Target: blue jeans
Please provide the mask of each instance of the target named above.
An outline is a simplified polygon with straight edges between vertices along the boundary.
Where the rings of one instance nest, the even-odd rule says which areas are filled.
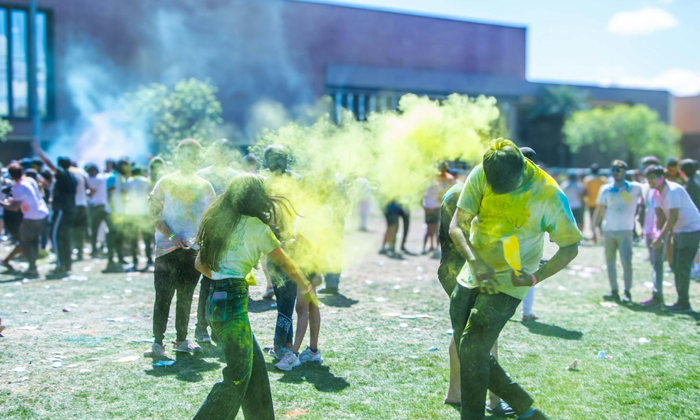
[[[660,248],[654,248],[650,245],[653,242],[651,238],[647,237],[647,245],[649,252],[650,262],[653,269],[652,275],[653,279],[653,296],[656,300],[663,301],[663,283],[664,275],[663,266],[665,258],[666,240]]]
[[[206,304],[206,317],[217,337],[219,345],[223,347],[227,365],[223,370],[223,381],[216,383],[192,420],[234,420],[241,407],[246,419],[270,420],[275,418],[268,375],[263,354],[252,332],[248,316],[248,289],[245,279],[214,280]]]

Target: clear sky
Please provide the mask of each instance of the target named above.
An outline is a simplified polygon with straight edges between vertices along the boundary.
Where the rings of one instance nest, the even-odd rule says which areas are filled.
[[[307,1],[400,11],[416,14],[434,15],[528,27],[527,51],[528,55],[527,78],[534,81],[551,81],[603,85],[657,88],[667,89],[679,96],[700,95],[700,0],[304,0]]]

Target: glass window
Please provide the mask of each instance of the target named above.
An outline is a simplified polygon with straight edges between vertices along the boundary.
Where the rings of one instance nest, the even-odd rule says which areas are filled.
[[[12,114],[16,117],[28,117],[28,89],[27,42],[27,18],[27,12],[20,10],[11,10],[11,21],[12,65]]]
[[[9,115],[9,96],[8,63],[8,41],[7,18],[6,9],[0,9],[0,115]]]
[[[47,96],[48,86],[47,51],[46,20],[46,14],[39,12],[36,16],[36,24],[37,38],[36,42],[37,62],[37,82],[38,106],[41,117],[46,117],[48,109],[48,100]]]

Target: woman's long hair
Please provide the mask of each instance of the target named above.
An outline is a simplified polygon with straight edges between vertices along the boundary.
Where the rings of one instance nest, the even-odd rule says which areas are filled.
[[[239,227],[241,216],[256,217],[264,223],[270,225],[278,222],[281,210],[288,213],[291,205],[287,199],[279,196],[270,195],[263,178],[255,174],[241,173],[233,178],[227,187],[225,192],[214,201],[204,214],[199,225],[196,241],[200,246],[200,257],[202,264],[216,271],[220,268],[219,263],[228,249],[229,241],[233,234]]]

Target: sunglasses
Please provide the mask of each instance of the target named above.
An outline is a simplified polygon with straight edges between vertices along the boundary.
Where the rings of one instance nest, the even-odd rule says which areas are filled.
[[[621,172],[625,171],[626,168],[619,166],[615,167],[613,167],[612,170],[615,173]]]

